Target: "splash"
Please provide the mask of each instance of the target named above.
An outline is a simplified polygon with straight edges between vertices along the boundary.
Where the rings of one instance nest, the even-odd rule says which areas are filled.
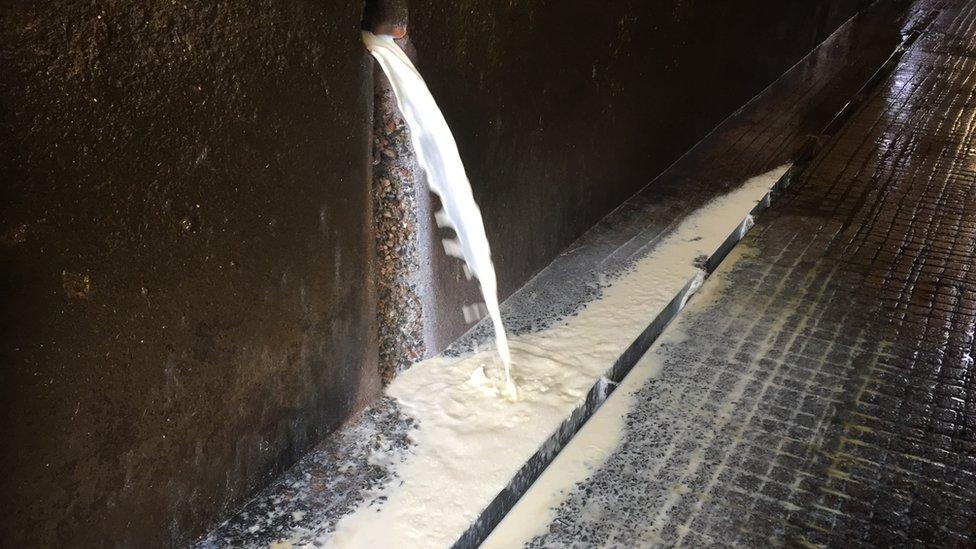
[[[696,289],[704,274],[698,265],[700,256],[711,256],[743,222],[743,218],[790,167],[786,166],[747,181],[684,218],[662,238],[642,237],[651,244],[634,258],[636,263],[603,286],[599,298],[588,302],[577,313],[545,329],[514,336],[510,342],[520,361],[518,370],[519,398],[513,402],[501,398],[482,368],[494,351],[483,351],[460,357],[437,356],[400,373],[387,388],[386,395],[396,399],[399,411],[413,420],[409,448],[391,455],[383,448],[373,460],[393,464],[389,474],[396,479],[380,488],[336,524],[334,531],[316,536],[314,545],[345,548],[406,547],[422,549],[452,546],[533,457],[554,448],[544,446],[586,402],[588,392],[659,314],[676,299]],[[519,527],[503,538],[531,539],[536,529],[551,524],[547,509],[558,504],[587,473],[585,467],[567,467],[565,459],[558,466],[550,465],[544,474],[556,478],[555,490],[533,489],[535,500],[508,515]],[[588,463],[596,464],[613,451],[620,439],[623,422],[600,420],[599,413],[588,421],[598,420],[600,439],[589,438],[583,445]],[[520,543],[498,543],[491,547],[522,547]],[[293,539],[302,542],[302,532],[296,532]]]
[[[516,389],[511,377],[511,361],[509,347],[499,308],[496,277],[482,218],[451,131],[422,77],[409,59],[390,36],[380,36],[363,31],[364,44],[379,63],[390,82],[400,110],[410,130],[411,140],[420,165],[425,171],[430,189],[439,196],[443,205],[443,210],[435,214],[439,226],[452,228],[457,233],[457,240],[444,240],[444,246],[447,253],[465,261],[468,273],[478,279],[487,311],[493,323],[497,350],[504,367],[506,397],[515,398]]]

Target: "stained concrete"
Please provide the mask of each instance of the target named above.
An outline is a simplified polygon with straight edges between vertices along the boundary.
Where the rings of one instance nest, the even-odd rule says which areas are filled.
[[[900,32],[917,13],[905,13],[906,2],[885,2],[848,23],[824,44],[718,128],[667,171],[599,223],[502,305],[508,327],[517,334],[545,329],[560,322],[600,295],[605,283],[643,257],[673,230],[681,218],[750,177],[808,155],[807,151],[902,40]],[[347,429],[338,444],[324,443],[197,544],[203,548],[230,546],[261,547],[277,540],[292,538],[306,544],[328,535],[342,517],[360,505],[381,505],[377,489],[397,480],[389,467],[370,458],[375,448],[394,461],[409,453],[411,425],[394,400],[385,399],[372,406]],[[572,434],[586,415],[580,414],[567,422],[477,520],[459,543],[460,547],[477,544],[546,465],[554,452]],[[490,345],[491,333],[488,323],[482,323],[445,351],[459,354],[479,345]],[[647,349],[651,339],[643,338],[622,353],[618,362],[622,373]]]
[[[378,65],[374,73],[375,96],[374,101],[372,197],[376,259],[378,362],[381,375],[386,382],[424,356],[427,350],[424,323],[437,315],[430,306],[431,232],[429,225],[431,195],[418,164],[404,119],[397,107],[395,94]]]
[[[662,368],[659,374],[638,389],[623,420],[623,437],[606,462],[570,491],[529,547],[664,545],[668,546],[971,547],[976,543],[976,405],[972,355],[976,322],[976,220],[974,198],[976,173],[976,1],[914,1],[909,10],[926,17],[908,19],[920,34],[891,72],[814,157],[721,269],[646,359]],[[585,451],[570,444],[564,452]]]
[[[0,400],[3,412],[0,546],[182,546],[285,467],[377,393],[368,184],[372,65],[360,42],[361,7],[355,3],[242,1],[141,3],[111,2],[6,2],[0,10],[0,99],[2,103],[0,244],[4,301],[0,342]]]

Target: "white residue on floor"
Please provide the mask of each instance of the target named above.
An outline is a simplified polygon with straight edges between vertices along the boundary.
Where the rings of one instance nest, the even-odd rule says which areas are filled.
[[[418,424],[411,437],[415,443],[405,460],[393,462],[399,482],[389,486],[338,524],[336,532],[322,541],[340,547],[446,547],[454,543],[573,410],[581,406],[587,392],[663,308],[702,271],[694,265],[697,257],[711,255],[790,166],[784,166],[752,179],[692,214],[626,273],[614,281],[601,298],[586,305],[579,314],[546,331],[520,336],[511,340],[513,370],[520,397],[515,401],[503,397],[506,384],[498,356],[493,349],[458,358],[438,357],[419,363],[398,376],[386,390]],[[606,429],[606,439],[593,444],[585,463],[568,467],[563,480],[584,472],[614,448],[620,429]]]

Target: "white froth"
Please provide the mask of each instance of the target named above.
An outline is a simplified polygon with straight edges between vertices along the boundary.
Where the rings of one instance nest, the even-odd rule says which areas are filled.
[[[600,468],[618,447],[623,436],[627,415],[634,406],[636,396],[649,380],[659,375],[665,365],[657,351],[663,343],[680,341],[687,338],[676,324],[671,324],[632,369],[599,409],[588,420],[491,533],[482,545],[481,549],[504,549],[523,546],[537,536],[545,534],[556,515],[557,507],[571,495],[577,484],[584,481]],[[696,290],[702,287],[704,278],[691,285],[690,291],[682,298],[682,307]],[[717,288],[711,280],[707,292],[713,295]]]
[[[519,336],[511,340],[514,378],[519,388],[518,400],[505,399],[506,379],[492,352],[484,351],[460,358],[438,357],[422,362],[399,375],[386,390],[418,424],[411,436],[414,444],[405,460],[395,462],[394,470],[399,481],[340,521],[334,534],[320,541],[343,547],[446,547],[455,542],[525,463],[584,400],[589,390],[620,355],[683,288],[696,289],[703,272],[694,265],[697,257],[711,255],[733,231],[745,227],[747,214],[789,167],[785,166],[744,182],[739,188],[715,200],[688,217],[630,270],[614,281],[599,299],[588,304],[579,314],[546,331]],[[563,479],[583,474],[615,448],[620,428],[608,428],[604,440],[597,440],[579,463],[568,465]],[[541,502],[535,511],[540,527],[550,504]]]

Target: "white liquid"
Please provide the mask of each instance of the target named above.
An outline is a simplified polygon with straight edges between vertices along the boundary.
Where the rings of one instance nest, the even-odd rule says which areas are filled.
[[[730,233],[748,226],[748,213],[790,166],[784,166],[750,180],[687,217],[640,260],[578,314],[546,330],[514,337],[511,344],[518,350],[519,368],[515,373],[520,388],[517,402],[500,398],[503,380],[486,375],[484,367],[492,357],[487,351],[463,357],[433,357],[396,376],[385,393],[397,399],[403,413],[417,421],[409,451],[392,454],[378,449],[375,459],[392,464],[397,481],[385,486],[337,524],[336,531],[317,540],[321,544],[345,548],[403,547],[432,549],[451,546],[571,412],[583,404],[588,390],[683,287],[694,291],[703,275],[695,263],[699,256],[713,254]],[[614,427],[613,414],[597,414],[596,424],[608,425],[599,441],[591,441],[585,466],[549,466],[550,490],[530,490],[543,496],[534,506],[519,504],[527,519],[509,538],[521,539],[551,521],[547,510],[565,494],[557,489],[584,479],[589,468],[599,463],[616,447],[622,430]]]
[[[504,366],[507,397],[514,398],[516,391],[510,375],[511,362],[509,347],[498,304],[496,277],[480,210],[473,197],[472,190],[451,131],[422,77],[409,59],[390,36],[379,36],[363,31],[364,44],[379,63],[390,82],[396,97],[398,106],[410,130],[411,140],[419,162],[426,174],[430,189],[439,196],[443,205],[443,212],[437,212],[437,222],[442,227],[451,227],[457,234],[457,242],[445,241],[445,251],[464,260],[469,270],[479,281],[487,310],[494,327],[497,350]]]

